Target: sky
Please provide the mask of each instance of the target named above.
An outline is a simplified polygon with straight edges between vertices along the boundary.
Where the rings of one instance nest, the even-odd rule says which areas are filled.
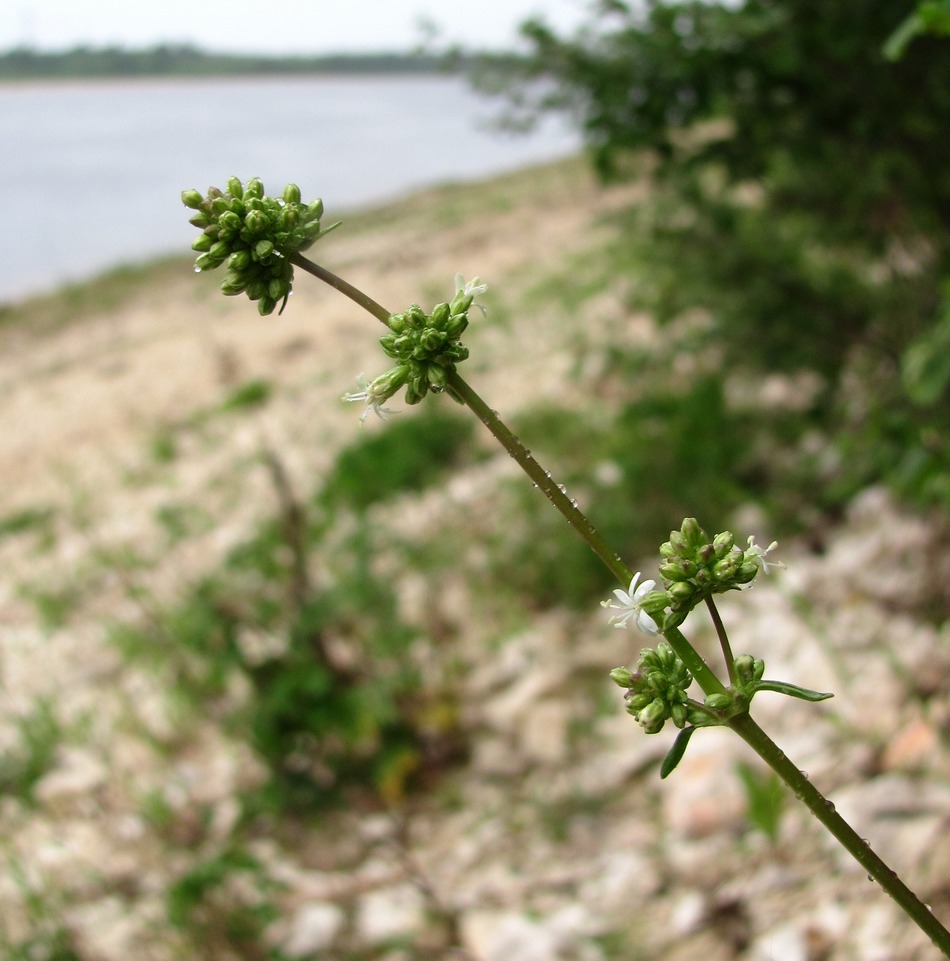
[[[583,20],[588,0],[152,0],[142,3],[131,0],[0,0],[0,51],[24,45],[40,50],[61,50],[79,45],[141,48],[162,43],[189,43],[211,51],[286,54],[300,54],[413,49],[425,38],[424,22],[437,26],[439,44],[460,43],[469,48],[501,48],[515,45],[517,25],[529,16],[540,15],[552,26],[568,31]]]

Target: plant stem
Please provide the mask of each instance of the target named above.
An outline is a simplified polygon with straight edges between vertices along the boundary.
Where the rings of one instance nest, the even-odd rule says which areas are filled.
[[[290,254],[289,260],[295,265],[342,293],[386,325],[391,315],[390,312],[360,290],[327,269],[298,253]]]
[[[950,957],[950,933],[935,917],[928,908],[900,879],[888,866],[836,811],[832,802],[824,797],[813,785],[806,775],[797,768],[747,713],[731,718],[727,723],[782,779],[818,820],[919,927],[946,957]]]
[[[585,541],[594,553],[625,588],[629,587],[633,574],[630,569],[608,545],[602,536],[546,470],[538,462],[524,445],[499,417],[456,371],[448,375],[448,385],[464,402],[482,422],[571,526]]]
[[[727,634],[717,608],[711,595],[707,595],[705,599],[707,607],[715,628],[726,665],[730,684],[734,686],[737,680],[735,669],[735,660]]]
[[[694,678],[706,694],[725,693],[727,689],[677,627],[673,627],[664,631],[664,636],[676,654],[683,662]]]

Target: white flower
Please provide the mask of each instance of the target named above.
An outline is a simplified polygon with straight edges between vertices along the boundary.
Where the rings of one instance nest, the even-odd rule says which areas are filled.
[[[745,552],[746,558],[753,561],[767,576],[771,568],[783,568],[786,566],[783,562],[777,561],[767,561],[767,555],[777,547],[777,542],[773,541],[765,550],[755,543],[753,535],[748,538],[749,546]]]
[[[658,626],[651,616],[642,610],[640,606],[643,600],[655,587],[655,580],[649,579],[637,585],[641,575],[639,571],[632,578],[628,592],[618,589],[613,592],[616,601],[608,600],[601,602],[603,607],[619,611],[619,613],[612,615],[609,622],[618,628],[625,628],[630,620],[635,620],[636,626],[644,633],[654,635],[659,633]]]
[[[387,415],[399,412],[384,408],[380,405],[385,401],[385,397],[380,397],[378,393],[374,392],[373,383],[362,372],[356,379],[357,385],[360,389],[354,392],[349,392],[343,395],[342,400],[349,402],[366,402],[366,407],[360,418],[360,423],[364,422],[371,410],[380,418],[385,420]]]
[[[458,272],[455,276],[456,295],[461,294],[465,297],[473,297],[473,306],[476,306],[485,315],[487,310],[481,305],[474,302],[475,298],[485,293],[489,286],[481,281],[480,277],[476,276],[470,281],[466,283],[462,274]]]

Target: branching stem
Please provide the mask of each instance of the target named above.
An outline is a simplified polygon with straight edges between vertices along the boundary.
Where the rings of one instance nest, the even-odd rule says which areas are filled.
[[[946,957],[950,958],[950,933],[920,900],[836,811],[833,805],[785,755],[746,712],[731,718],[727,723],[783,780],[812,813],[933,942]],[[448,376],[448,386],[475,414],[522,468],[536,486],[583,539],[624,588],[628,587],[633,575],[630,569],[609,546],[583,513],[503,422],[456,371]],[[680,631],[674,627],[664,632],[664,636],[707,695],[724,692],[726,688]],[[294,264],[344,294],[383,323],[389,320],[390,312],[343,279],[299,254],[290,257]],[[726,662],[730,684],[736,684],[734,658],[722,621],[711,597],[706,600]]]

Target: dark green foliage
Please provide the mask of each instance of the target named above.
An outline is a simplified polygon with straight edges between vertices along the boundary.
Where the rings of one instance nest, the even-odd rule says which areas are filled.
[[[534,20],[523,27],[533,52],[515,68],[507,61],[509,94],[531,104],[530,87],[518,87],[518,78],[551,80],[534,107],[573,109],[603,174],[622,176],[630,151],[647,151],[655,162],[652,200],[625,215],[625,241],[616,249],[617,268],[636,277],[631,307],[647,307],[663,323],[699,307],[711,318],[704,345],[715,345],[729,371],[817,371],[827,384],[815,407],[790,437],[782,459],[788,462],[805,431],[819,427],[843,452],[837,477],[811,477],[812,490],[831,505],[865,484],[883,480],[916,501],[950,504],[950,453],[940,440],[950,429],[947,379],[933,332],[943,310],[941,284],[950,273],[950,61],[942,40],[920,36],[899,63],[886,62],[881,48],[910,11],[904,0],[861,0],[843,5],[815,0],[747,0],[739,4],[650,1],[645,7],[605,0],[587,29],[567,39]]]
[[[346,507],[362,510],[374,503],[408,491],[416,491],[436,481],[450,469],[456,467],[469,446],[474,430],[473,420],[443,413],[431,408],[406,418],[388,422],[385,430],[372,435],[366,435],[341,453],[318,494],[317,501],[322,506],[334,510]]]

